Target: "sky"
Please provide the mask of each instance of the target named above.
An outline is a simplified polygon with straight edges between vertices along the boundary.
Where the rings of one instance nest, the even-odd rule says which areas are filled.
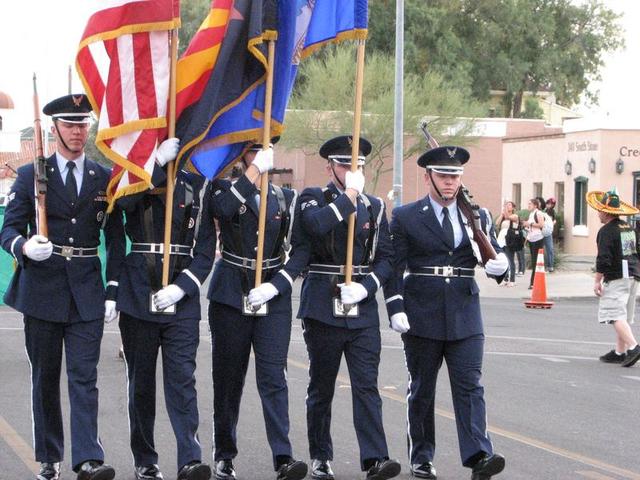
[[[56,2],[44,0],[16,0],[1,2],[0,16],[3,20],[0,30],[0,90],[12,96],[16,109],[16,122],[20,129],[33,123],[32,76],[37,73],[40,108],[50,100],[68,92],[68,67],[72,66],[72,87],[74,93],[82,91],[82,85],[75,72],[75,56],[78,44],[90,13],[101,0],[60,0]],[[610,122],[640,129],[640,27],[640,2],[632,0],[603,0],[609,7],[624,14],[622,21],[627,45],[625,50],[607,55],[602,82],[594,87],[600,90],[600,106],[580,106],[576,109],[590,119],[606,119]]]

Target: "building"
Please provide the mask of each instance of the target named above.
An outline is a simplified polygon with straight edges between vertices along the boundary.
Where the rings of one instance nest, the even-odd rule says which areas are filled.
[[[536,196],[555,197],[558,203],[556,208],[561,217],[563,225],[563,252],[575,255],[596,255],[596,235],[601,225],[595,211],[587,206],[585,195],[589,190],[608,190],[615,185],[622,199],[639,206],[640,202],[640,130],[604,124],[585,124],[581,122],[567,122],[561,132],[531,135],[511,136],[503,139],[503,158],[502,197],[519,198],[524,206],[527,200]]]
[[[504,195],[501,188],[503,172],[503,138],[542,135],[562,132],[561,128],[547,126],[544,120],[483,118],[475,121],[475,125],[466,146],[471,155],[471,160],[465,167],[464,182],[478,204],[489,209],[495,217],[500,213],[504,199],[511,199],[511,195]],[[305,152],[301,150],[288,150],[276,144],[276,166],[283,169],[287,172],[286,176],[274,177],[273,182],[287,185],[300,190],[310,186],[325,185],[328,181],[328,176],[325,170],[326,161],[315,152]],[[409,203],[424,197],[426,190],[424,183],[424,169],[416,166],[417,155],[404,161],[403,168],[403,190],[402,203]],[[367,185],[367,192],[385,198],[388,209],[393,208],[393,201],[388,198],[388,194],[393,188],[393,152],[389,151],[374,190],[371,183]],[[368,182],[373,174],[370,167],[366,175]],[[446,140],[441,140],[441,144],[446,144]]]
[[[16,171],[20,166],[33,161],[36,156],[36,151],[33,139],[33,128],[19,129],[15,117],[14,102],[8,94],[0,91],[0,205],[4,205],[6,195],[9,191],[16,177]],[[44,145],[45,153],[55,151],[55,141],[47,136],[48,140]]]
[[[561,125],[567,120],[581,118],[581,115],[570,109],[556,103],[555,92],[543,91],[534,92],[526,91],[523,94],[523,103],[530,99],[534,99],[541,112],[541,118],[549,125]],[[504,112],[505,108],[504,103],[504,98],[507,92],[503,90],[491,90],[489,101],[490,111],[495,114],[489,116],[500,116],[500,114],[509,114]]]

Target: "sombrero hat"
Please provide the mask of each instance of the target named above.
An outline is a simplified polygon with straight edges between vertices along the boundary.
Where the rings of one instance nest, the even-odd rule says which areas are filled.
[[[600,191],[591,191],[586,194],[586,200],[589,205],[596,210],[615,215],[634,215],[640,213],[640,210],[620,200],[619,196],[615,187],[613,187],[610,191],[606,192]]]

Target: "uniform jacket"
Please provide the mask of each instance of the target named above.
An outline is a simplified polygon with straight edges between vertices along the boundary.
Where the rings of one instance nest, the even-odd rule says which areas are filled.
[[[18,169],[18,176],[10,192],[10,201],[6,208],[0,239],[3,248],[15,257],[17,267],[4,298],[4,302],[24,314],[48,321],[68,322],[72,297],[82,321],[92,321],[104,317],[105,290],[101,272],[101,263],[99,257],[75,258],[70,259],[54,254],[47,260],[36,262],[23,255],[22,248],[28,237],[35,233],[34,168],[32,163]],[[110,175],[109,170],[90,160],[85,159],[82,185],[77,201],[72,205],[58,168],[55,154],[46,160],[48,181],[46,204],[49,240],[55,245],[79,248],[95,248],[100,244],[100,235],[107,209],[106,188]],[[117,279],[119,261],[113,248],[114,240],[122,236],[122,223],[117,216],[109,216],[104,229],[107,251],[106,280]]]
[[[344,282],[344,276],[337,276],[309,273],[303,283],[298,317],[314,319],[331,325],[349,328],[363,328],[379,324],[377,304],[375,297],[376,291],[392,276],[392,248],[383,201],[379,198],[367,195],[372,210],[371,215],[361,197],[358,198],[353,253],[353,265],[365,265],[370,262],[366,255],[366,246],[370,233],[372,216],[377,226],[375,255],[370,265],[372,272],[363,276],[353,276],[352,281],[362,283],[369,295],[359,303],[359,317],[347,319],[333,316],[333,297],[340,294],[335,285]],[[300,198],[302,226],[311,248],[310,264],[344,265],[346,260],[346,250],[348,226],[348,216],[356,210],[348,196],[339,191],[332,182],[325,188],[308,188],[303,191]]]
[[[390,228],[395,252],[394,265],[395,274],[384,289],[389,316],[401,312],[406,312],[410,325],[409,334],[439,340],[456,340],[483,333],[478,286],[474,278],[405,275],[405,269],[424,267],[449,266],[474,269],[478,263],[473,251],[465,225],[466,220],[460,211],[459,215],[462,223],[463,239],[455,249],[444,240],[444,233],[428,197],[420,200],[394,209]],[[496,252],[502,252],[492,234],[490,240]]]
[[[162,254],[153,254],[155,269],[152,276],[146,258],[152,254],[136,253],[129,253],[126,257],[117,289],[117,309],[142,320],[165,323],[181,319],[200,317],[200,289],[210,272],[214,261],[216,244],[215,227],[210,202],[201,202],[201,198],[209,198],[209,191],[201,192],[204,187],[202,177],[183,171],[179,171],[174,191],[171,243],[192,246],[192,256],[172,255],[172,259],[175,263],[170,273],[169,282],[177,285],[187,293],[177,305],[176,314],[149,313],[149,294],[159,288],[162,277]],[[125,206],[126,222],[125,226],[126,234],[133,243],[164,243],[165,195],[148,193],[140,197],[134,204]],[[152,221],[145,223],[145,211],[151,207]]]
[[[259,193],[257,187],[244,175],[233,184],[227,180],[217,180],[212,183],[212,200],[214,215],[219,222],[221,249],[238,256],[250,259],[256,259],[256,252],[259,208],[255,196]],[[295,190],[282,188],[290,223],[287,235],[290,239],[291,248],[282,267],[274,269],[263,270],[263,282],[271,282],[280,294],[270,302],[270,311],[274,312],[280,307],[290,310],[289,299],[294,281],[307,264],[309,256],[308,246],[301,240],[298,210],[297,194]],[[255,286],[255,270],[232,265],[221,258],[217,261],[208,295],[209,300],[231,306],[240,310],[242,306],[242,296]],[[267,196],[267,208],[263,260],[279,257],[283,251],[279,242],[283,217],[274,189],[270,186]],[[279,301],[285,298],[286,302],[279,306]]]

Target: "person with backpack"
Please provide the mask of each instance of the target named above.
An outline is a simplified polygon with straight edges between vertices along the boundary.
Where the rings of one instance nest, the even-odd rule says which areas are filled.
[[[524,236],[521,230],[519,219],[515,211],[515,204],[511,201],[506,201],[502,212],[496,221],[496,225],[499,229],[497,240],[498,244],[503,248],[509,263],[509,269],[507,281],[500,284],[509,287],[514,287],[516,270],[515,265],[515,255],[518,250],[522,250],[524,242]]]
[[[540,205],[538,198],[531,198],[528,203],[528,209],[530,213],[528,220],[524,221],[523,224],[528,231],[527,234],[526,239],[529,244],[531,259],[531,273],[529,289],[533,289],[533,284],[537,260],[538,250],[544,246],[544,238],[542,230],[544,223],[544,217],[542,213],[539,209]]]

